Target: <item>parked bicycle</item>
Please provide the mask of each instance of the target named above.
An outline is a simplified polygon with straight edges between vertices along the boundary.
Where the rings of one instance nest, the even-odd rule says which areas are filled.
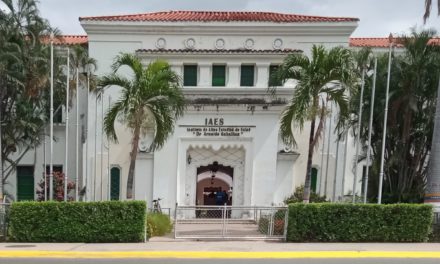
[[[155,213],[160,213],[161,215],[162,211],[160,204],[160,200],[163,200],[160,198],[153,200],[153,208],[152,212]]]

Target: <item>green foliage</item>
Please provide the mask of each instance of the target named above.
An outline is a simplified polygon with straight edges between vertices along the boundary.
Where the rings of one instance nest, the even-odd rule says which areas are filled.
[[[107,202],[16,202],[11,205],[10,216],[10,234],[12,240],[20,242],[83,242],[90,243],[123,242],[139,242],[144,239],[145,223],[145,202],[141,201],[130,201],[126,202],[118,201],[111,201]]]
[[[411,34],[406,36],[401,36],[397,41],[405,47],[404,52],[395,54],[392,61],[389,97],[389,107],[386,138],[384,172],[387,180],[383,182],[383,190],[382,203],[419,203],[423,201],[427,171],[433,137],[433,128],[436,105],[438,81],[438,74],[440,70],[440,45],[430,45],[429,41],[436,35],[435,31],[426,30],[418,32],[413,28]],[[388,68],[388,54],[378,55],[377,76],[372,125],[371,151],[372,159],[369,178],[368,189],[369,200],[375,203],[379,186],[379,178],[381,157],[384,114]],[[360,156],[359,161],[364,161],[366,157],[369,127],[369,120],[372,103],[371,97],[373,82],[373,78],[366,78],[363,102],[363,110],[361,123],[360,140],[363,145],[363,152]],[[353,118],[349,123],[350,130],[356,131],[359,126],[358,115],[360,100],[360,90],[356,90],[352,95],[350,104]],[[374,64],[370,62],[370,69]]]
[[[312,241],[329,242],[420,242],[427,241],[432,228],[433,212],[432,207],[428,205],[402,204],[387,205],[363,204],[342,204],[319,203],[315,204],[290,204],[288,225],[287,240],[294,242],[308,242]]]
[[[121,88],[120,97],[110,108],[107,112],[104,121],[104,129],[106,134],[110,140],[117,142],[118,140],[115,128],[115,124],[116,120],[122,121],[131,131],[133,135],[132,141],[129,170],[127,180],[127,198],[132,198],[133,192],[133,182],[140,135],[144,136],[150,132],[154,132],[154,137],[149,149],[152,151],[160,149],[165,143],[168,137],[172,135],[177,119],[183,115],[185,106],[185,101],[184,96],[180,87],[180,78],[171,68],[167,62],[162,60],[156,60],[152,62],[144,69],[140,59],[133,54],[123,53],[116,57],[112,67],[113,73],[102,77],[99,82],[100,89],[97,92],[112,86],[118,86]],[[124,66],[128,67],[132,73],[132,79],[118,74],[118,70]]]
[[[299,203],[303,201],[304,185],[298,186],[295,190],[294,194],[286,198],[285,197],[284,203],[286,204],[295,203]],[[322,203],[327,201],[325,196],[321,196],[318,194],[312,191],[311,191],[310,195],[310,199],[309,202],[312,203]]]
[[[165,214],[157,213],[150,213],[148,214],[147,215],[147,231],[148,237],[160,236],[164,236],[172,231],[173,225],[169,216]]]

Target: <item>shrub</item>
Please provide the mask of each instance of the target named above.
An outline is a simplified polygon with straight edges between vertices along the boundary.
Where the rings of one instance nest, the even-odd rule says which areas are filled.
[[[64,188],[65,174],[62,172],[53,172],[53,198],[58,201],[64,201]],[[37,193],[38,198],[36,199],[39,201],[44,201],[45,199],[45,192],[48,192],[47,196],[49,199],[49,186],[50,179],[49,175],[45,175],[46,179],[46,190],[45,187],[45,183],[43,178],[38,184],[39,188],[36,193]],[[75,190],[75,183],[72,181],[68,180],[67,189],[68,198],[69,202],[74,200],[73,194],[69,195],[70,192]]]
[[[145,223],[145,202],[141,201],[128,201],[124,202],[120,201],[96,202],[16,202],[11,205],[10,214],[10,231],[11,239],[20,242],[87,242],[91,243],[104,242],[139,242],[144,239]]]
[[[377,205],[369,204],[365,205],[353,204],[334,204],[322,203],[320,204],[290,204],[288,225],[287,240],[300,242],[313,241],[338,242],[416,242],[427,241],[429,235],[431,230],[433,215],[432,207],[428,205],[405,204],[383,205]]]
[[[164,235],[169,233],[172,231],[173,225],[168,215],[163,214],[159,213],[149,213],[147,216],[147,231],[148,237],[160,236],[164,236]]]
[[[274,214],[273,219],[273,224],[272,228],[273,228],[272,234],[275,235],[283,235],[284,233],[284,227],[285,217],[286,211],[278,211]],[[263,217],[262,215],[258,221],[258,229],[260,233],[267,235],[269,232],[269,225],[271,216],[269,215],[264,215]]]
[[[295,203],[299,203],[303,201],[304,185],[303,185],[296,188],[294,194],[286,198],[285,197],[284,203],[286,204]],[[327,201],[325,196],[321,196],[318,194],[312,191],[311,190],[310,196],[310,198],[309,202],[312,203],[322,203]]]

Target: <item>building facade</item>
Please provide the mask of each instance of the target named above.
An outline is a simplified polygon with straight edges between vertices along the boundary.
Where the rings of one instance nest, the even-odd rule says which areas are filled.
[[[176,122],[174,133],[161,150],[153,152],[148,150],[155,130],[141,139],[136,166],[134,185],[134,199],[151,201],[161,197],[163,207],[173,207],[177,203],[181,205],[206,205],[215,203],[212,197],[215,192],[226,191],[230,205],[278,205],[298,187],[304,183],[307,161],[309,126],[305,125],[304,130],[295,132],[297,146],[286,146],[279,138],[279,120],[281,112],[290,99],[295,88],[295,82],[289,81],[277,87],[275,96],[268,93],[270,73],[280,64],[286,55],[292,52],[302,52],[309,56],[312,45],[321,44],[328,48],[336,46],[350,47],[350,36],[357,26],[359,19],[353,18],[304,16],[263,12],[205,12],[171,11],[122,16],[82,17],[79,21],[87,33],[89,56],[98,60],[98,68],[95,73],[98,77],[110,73],[114,58],[121,52],[136,53],[145,65],[156,59],[165,59],[182,78],[182,89],[188,103],[184,116]],[[116,127],[119,143],[109,143],[102,129],[102,120],[109,106],[119,98],[120,87],[110,87],[99,99],[92,92],[87,100],[86,93],[79,93],[81,103],[88,101],[88,105],[81,104],[81,113],[85,122],[80,171],[81,183],[86,187],[85,200],[125,199],[132,135],[130,130],[118,121]],[[315,152],[313,161],[312,188],[331,199],[339,200],[353,192],[354,169],[353,162],[355,151],[352,137],[337,143],[332,124],[337,115],[335,110],[326,123],[325,138]],[[55,144],[57,160],[53,163],[63,165],[63,145],[60,141]],[[39,159],[33,160],[30,152],[21,163],[41,164],[41,155],[37,154]],[[356,193],[360,194],[362,169],[359,165]],[[34,170],[35,185],[43,171]],[[120,72],[130,78],[130,72],[123,68]],[[357,39],[358,47],[366,44]],[[69,177],[75,173],[69,171]]]

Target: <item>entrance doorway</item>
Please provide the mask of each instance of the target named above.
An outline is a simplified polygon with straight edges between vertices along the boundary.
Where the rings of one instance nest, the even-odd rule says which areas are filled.
[[[212,162],[214,163],[204,166],[197,167],[197,176],[196,201],[196,205],[232,205],[233,183],[233,173],[234,169],[230,166],[226,166],[216,161]]]

